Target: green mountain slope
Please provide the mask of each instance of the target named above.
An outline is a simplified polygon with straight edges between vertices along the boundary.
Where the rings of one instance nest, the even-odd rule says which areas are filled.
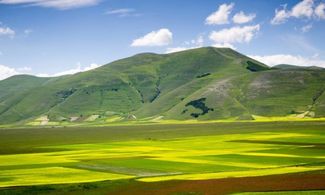
[[[234,118],[241,119],[252,119],[252,115],[271,116],[286,116],[292,114],[314,117],[321,117],[325,115],[325,99],[324,95],[325,73],[324,69],[296,68],[270,68],[231,49],[207,47],[169,54],[160,55],[151,53],[139,54],[131,57],[116,61],[93,70],[72,75],[54,78],[40,78],[29,76],[16,76],[0,82],[0,124],[14,123],[20,121],[30,122],[41,116],[47,115],[51,121],[69,120],[72,116],[75,120],[82,121],[94,115],[104,118],[113,115],[128,118],[131,114],[133,119],[158,118],[183,120],[192,119],[204,120]]]

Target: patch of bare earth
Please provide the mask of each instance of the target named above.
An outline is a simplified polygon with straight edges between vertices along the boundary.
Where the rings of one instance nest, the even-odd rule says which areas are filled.
[[[325,174],[315,173],[309,174],[296,174],[278,175],[257,177],[235,178],[216,179],[208,180],[184,181],[178,181],[156,182],[150,183],[138,182],[123,189],[119,189],[115,194],[130,194],[130,192],[134,195],[138,194],[145,195],[152,195],[187,194],[198,194],[215,195],[228,194],[240,192],[256,192],[279,191],[291,191],[314,190],[325,190]]]

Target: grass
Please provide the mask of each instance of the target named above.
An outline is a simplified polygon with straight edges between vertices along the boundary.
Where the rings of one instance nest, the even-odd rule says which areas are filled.
[[[76,183],[90,182],[94,181],[107,180],[111,180],[124,179],[131,178],[131,176],[119,174],[99,172],[98,171],[95,175],[93,171],[84,170],[80,169],[76,169],[61,167],[45,167],[43,168],[38,168],[26,169],[2,170],[0,174],[1,182],[0,187],[17,186],[36,185],[53,184]]]
[[[262,176],[295,173],[300,173],[325,170],[325,154],[322,150],[325,146],[324,122],[311,121],[303,122],[217,123],[195,124],[151,124],[146,125],[76,128],[22,129],[0,129],[0,187],[60,184],[90,182],[111,180],[118,181],[130,179],[142,182],[152,182],[174,180],[202,180],[241,177]]]

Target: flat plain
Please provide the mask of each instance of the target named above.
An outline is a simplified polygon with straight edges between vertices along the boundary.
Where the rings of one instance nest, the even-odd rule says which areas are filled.
[[[99,127],[34,128],[0,129],[0,194],[83,194],[128,194],[132,188],[135,194],[201,194],[223,194],[247,192],[292,191],[306,191],[312,194],[325,192],[319,190],[325,190],[325,122],[320,121],[294,122],[229,122],[190,124],[161,124],[133,125]],[[285,186],[280,184],[286,182]],[[247,183],[246,187],[242,186]]]

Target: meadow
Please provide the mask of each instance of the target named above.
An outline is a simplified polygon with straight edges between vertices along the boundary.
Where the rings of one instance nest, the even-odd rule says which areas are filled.
[[[92,127],[40,128],[0,129],[0,193],[7,194],[49,194],[53,193],[68,194],[86,194],[127,193],[126,189],[134,189],[135,194],[149,194],[156,190],[162,189],[161,194],[206,194],[209,185],[205,182],[220,182],[227,181],[232,189],[218,193],[260,192],[290,190],[298,191],[307,190],[311,193],[322,193],[325,188],[325,182],[321,182],[320,178],[325,178],[325,122],[320,121],[298,122],[255,122],[183,124],[155,124],[124,126]],[[259,188],[240,188],[235,185],[231,186],[231,182],[244,181],[255,179],[260,181],[267,181],[260,184]],[[281,178],[285,177],[288,183],[287,188],[277,187],[270,189],[270,182],[282,182]],[[298,180],[309,176],[319,181],[309,184],[300,185]],[[193,185],[193,189],[183,187]],[[291,186],[290,181],[297,186]],[[201,187],[198,182],[203,182]]]

